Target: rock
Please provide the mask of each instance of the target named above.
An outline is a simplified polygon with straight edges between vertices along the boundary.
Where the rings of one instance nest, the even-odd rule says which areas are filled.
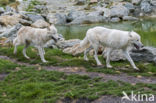
[[[30,18],[28,19],[31,20],[33,22],[34,22],[41,19],[44,20],[44,19],[41,15],[37,14],[24,14],[28,17],[26,18]]]
[[[118,17],[114,17],[109,21],[114,22],[119,22],[120,20],[120,18]]]
[[[75,11],[70,11],[67,15],[67,23],[70,23],[71,22],[78,17],[87,15],[84,13],[86,12],[81,11],[77,11],[73,10]]]
[[[20,29],[22,25],[21,24],[17,24],[11,28],[10,29],[6,31],[1,34],[0,33],[0,37],[5,37],[9,38],[12,37],[16,37],[16,32]]]
[[[125,21],[133,21],[138,20],[138,18],[130,16],[124,16],[123,19]]]
[[[17,14],[12,15],[10,16],[11,15],[6,15],[0,16],[0,24],[4,25],[5,26],[10,26],[8,25],[12,26],[18,23],[19,23],[20,19],[21,19],[21,15]]]
[[[15,12],[17,11],[13,8],[9,6],[6,6],[5,11],[6,12]]]
[[[146,47],[144,49],[137,51],[139,50],[135,51],[137,50],[133,50],[131,53],[131,57],[132,57],[134,61],[138,61],[149,62],[154,62],[154,60],[156,57],[156,48],[150,47]]]
[[[31,25],[32,27],[41,28],[46,28],[50,26],[50,24],[45,21],[41,19],[38,20]]]
[[[26,19],[22,19],[18,22],[25,26],[30,26],[32,23],[32,21],[24,20]]]
[[[0,15],[5,12],[4,8],[2,7],[0,7]]]
[[[146,13],[150,13],[152,10],[152,8],[149,2],[147,1],[149,0],[144,0],[142,1],[140,7],[141,5],[141,10],[145,12]]]
[[[56,13],[55,16],[55,21],[56,19],[55,24],[60,25],[62,25],[66,24],[66,15],[62,13]]]
[[[103,9],[104,15],[104,17],[109,18],[111,17],[111,10],[107,8],[105,8]]]
[[[140,4],[141,0],[132,0],[132,4],[136,5]]]
[[[128,9],[129,9],[130,12],[133,12],[135,8],[133,4],[128,2],[127,3],[126,2],[124,6]]]
[[[116,5],[112,7],[110,13],[112,18],[113,17],[119,17],[128,16],[129,14],[129,8],[128,10],[125,6],[121,5]]]
[[[156,0],[151,0],[150,2],[152,6],[156,6]]]
[[[90,2],[90,4],[97,3],[99,1],[97,0],[90,0],[89,4]]]
[[[156,66],[156,56],[153,60]]]
[[[86,1],[87,0],[77,0],[76,5],[85,5]]]
[[[47,14],[48,13],[48,9],[46,5],[37,5],[34,7],[35,11],[33,11],[39,13],[43,14]]]
[[[156,48],[150,47],[144,47],[144,49],[140,50],[134,50],[130,51],[130,54],[133,60],[136,61],[151,62],[155,62],[156,54]],[[126,59],[123,54],[121,50],[114,50],[111,54],[110,58],[111,56],[111,61],[115,61],[126,60]],[[105,50],[104,56],[106,59],[106,48]]]
[[[59,48],[63,49],[67,48],[72,47],[75,45],[80,43],[82,41],[78,39],[71,39],[69,40],[65,40],[58,43]]]
[[[100,23],[105,22],[106,18],[105,20],[105,17],[101,16],[82,16],[84,17],[79,17],[72,21],[70,24],[87,24],[96,23]]]

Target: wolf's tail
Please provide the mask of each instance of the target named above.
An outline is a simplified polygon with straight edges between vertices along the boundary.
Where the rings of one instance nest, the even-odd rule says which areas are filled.
[[[88,39],[87,36],[86,34],[86,36],[80,43],[80,47],[86,49],[84,48],[89,48],[90,44]]]

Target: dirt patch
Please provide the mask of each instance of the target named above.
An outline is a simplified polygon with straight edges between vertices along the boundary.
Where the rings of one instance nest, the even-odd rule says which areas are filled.
[[[113,74],[115,75],[101,73],[93,72],[86,72],[86,69],[83,67],[63,67],[47,66],[41,66],[38,64],[39,65],[33,64],[32,64],[20,62],[15,59],[10,58],[6,56],[0,56],[1,60],[2,59],[8,60],[20,65],[33,66],[37,66],[42,68],[43,69],[50,71],[56,71],[63,72],[70,75],[71,74],[87,75],[88,76],[92,78],[98,77],[102,78],[102,81],[107,82],[105,81],[112,80],[117,81],[121,81],[130,83],[134,85],[137,83],[143,83],[154,84],[156,83],[156,79],[153,77],[146,77],[140,76],[142,77],[136,77],[125,74],[127,73]]]
[[[0,81],[4,79],[7,75],[8,74],[0,74]]]

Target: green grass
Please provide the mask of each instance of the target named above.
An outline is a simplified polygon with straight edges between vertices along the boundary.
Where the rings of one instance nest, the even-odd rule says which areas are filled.
[[[103,82],[100,78],[91,78],[87,76],[83,76],[72,74],[74,75],[65,75],[64,73],[60,72],[41,70],[36,69],[38,68],[21,66],[6,60],[0,59],[0,74],[3,73],[7,72],[9,73],[5,79],[1,81],[0,82],[0,101],[3,103],[50,103],[54,103],[58,100],[66,98],[71,98],[72,100],[76,99],[85,98],[91,101],[96,99],[103,95],[123,96],[122,95],[122,91],[124,91],[129,94],[132,90],[135,92],[141,91],[141,93],[153,93],[154,95],[156,89],[156,85],[154,84],[143,84],[139,83],[134,86],[128,83],[123,82],[119,81],[118,82],[112,81]],[[17,70],[16,71],[16,67],[21,68]],[[150,89],[145,89],[145,88],[149,88]]]
[[[125,61],[111,62],[112,66],[113,64],[114,69],[108,69],[104,66],[105,67],[98,67],[97,68],[96,63],[93,57],[89,57],[89,61],[84,61],[82,55],[78,56],[73,56],[69,54],[63,53],[61,50],[57,49],[44,49],[46,50],[46,54],[45,57],[47,61],[48,59],[48,63],[42,63],[39,55],[37,50],[31,47],[30,46],[27,50],[28,57],[29,55],[31,58],[31,60],[28,60],[23,56],[22,51],[23,47],[21,46],[20,46],[16,55],[13,54],[13,48],[3,47],[0,48],[0,55],[5,55],[10,57],[13,58],[17,59],[19,61],[28,63],[33,64],[39,64],[43,66],[50,66],[48,65],[64,67],[70,66],[75,67],[82,67],[86,68],[86,71],[91,72],[97,72],[109,74],[119,74],[119,72],[118,71],[127,73],[131,75],[138,76],[136,75],[149,76],[156,76],[156,71],[154,63],[150,63],[148,64],[140,62],[136,62],[136,64],[139,68],[141,70],[136,72],[130,65],[128,61]],[[99,56],[100,61],[102,61],[102,64],[106,65],[105,64],[105,60],[102,58],[104,57]],[[129,68],[126,70],[120,70],[120,68],[126,68],[124,67]]]

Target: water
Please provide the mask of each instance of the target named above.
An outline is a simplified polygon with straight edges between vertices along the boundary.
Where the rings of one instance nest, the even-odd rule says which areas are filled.
[[[90,28],[97,26],[104,26],[104,27],[116,29],[123,30],[131,31],[132,30],[140,34],[141,35],[141,39],[144,45],[148,46],[152,46],[156,47],[156,19],[144,19],[146,20],[138,21],[121,22],[119,23],[112,23],[96,24],[79,25],[63,26],[57,26],[58,32],[62,34],[63,34],[63,35],[67,40],[70,39],[83,39],[85,37],[86,33],[86,31]]]

